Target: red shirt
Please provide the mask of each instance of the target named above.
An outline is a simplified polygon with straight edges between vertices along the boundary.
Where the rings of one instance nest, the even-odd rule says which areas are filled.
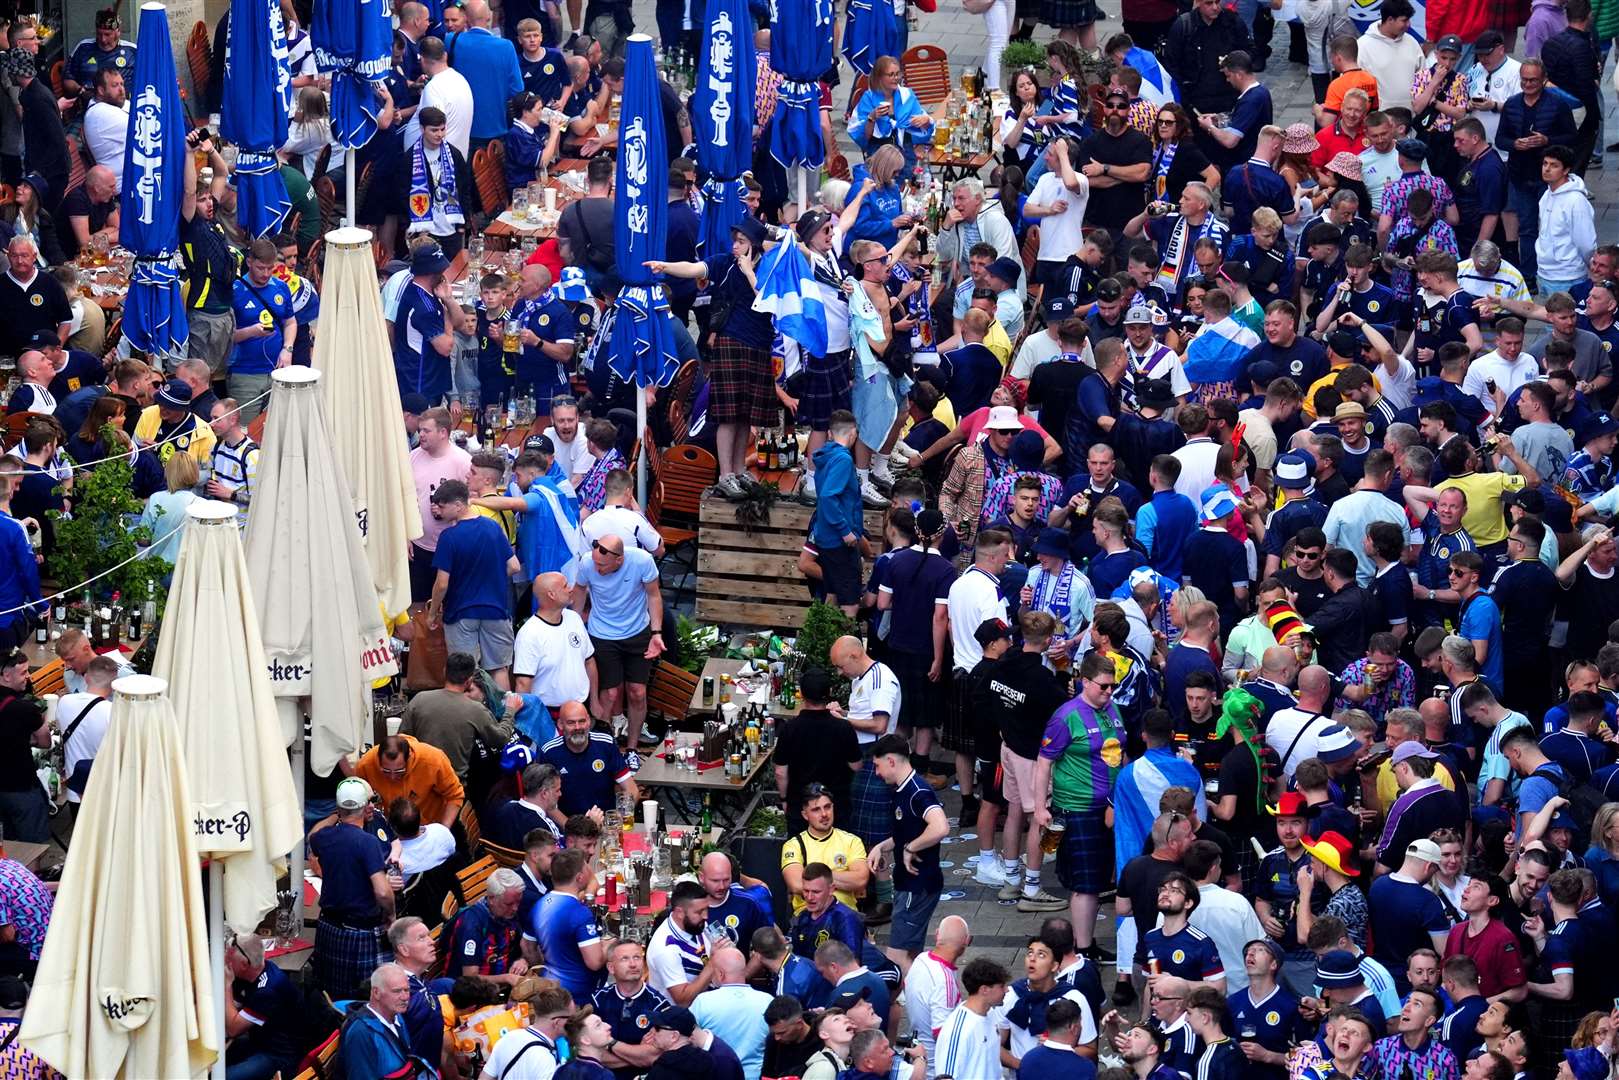
[[[1463,954],[1473,959],[1478,969],[1480,992],[1487,998],[1527,982],[1516,936],[1498,919],[1491,919],[1483,933],[1469,936],[1469,924],[1465,922],[1451,929],[1444,952],[1444,959]]]
[[[1342,131],[1338,123],[1334,123],[1316,133],[1318,148],[1310,154],[1311,166],[1318,170],[1324,169],[1329,161],[1339,152],[1346,151],[1356,155],[1367,146],[1363,128],[1361,134],[1352,138]]]

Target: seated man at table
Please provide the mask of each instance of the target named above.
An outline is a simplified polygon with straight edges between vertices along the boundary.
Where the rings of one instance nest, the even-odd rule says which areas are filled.
[[[490,842],[505,848],[518,849],[525,847],[527,834],[538,827],[549,830],[560,846],[563,840],[566,815],[557,810],[563,787],[557,766],[538,760],[525,767],[521,776],[523,796],[485,809],[482,833]]]
[[[232,982],[225,1000],[225,1030],[231,1041],[227,1055],[227,1078],[252,1080],[277,1074],[292,1075],[307,1048],[304,1040],[303,995],[291,978],[277,965],[267,960],[262,939],[252,933],[233,936],[225,952],[225,965]]]
[[[523,898],[524,886],[521,876],[513,869],[502,867],[491,873],[483,898],[461,910],[454,922],[451,938],[452,944],[446,963],[449,973],[456,976],[477,976],[487,981],[513,986],[528,970],[528,962],[519,955],[520,928],[515,918]]]
[[[66,220],[68,228],[56,230],[65,258],[70,261],[78,257],[82,248],[90,246],[97,238],[104,238],[109,246],[117,243],[119,232],[120,185],[117,177],[106,166],[96,165],[89,169],[83,183],[65,194],[57,214],[58,221]]]
[[[866,849],[860,838],[835,826],[835,813],[832,795],[826,786],[816,782],[804,787],[801,811],[807,828],[786,840],[781,853],[781,875],[791,896],[794,916],[804,908],[804,873],[809,864],[821,864],[831,867],[835,898],[850,909],[856,908],[870,878]]]
[[[561,810],[566,814],[584,813],[594,808],[606,811],[615,807],[614,787],[628,795],[633,804],[637,794],[633,765],[619,749],[616,740],[606,732],[592,732],[590,717],[584,705],[578,702],[565,702],[556,712],[557,729],[562,733],[541,748],[540,759],[554,766],[562,777]]]

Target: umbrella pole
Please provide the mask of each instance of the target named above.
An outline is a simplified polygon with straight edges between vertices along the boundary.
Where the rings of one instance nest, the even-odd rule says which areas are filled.
[[[637,419],[637,441],[638,451],[637,474],[637,497],[639,506],[644,510],[647,505],[647,455],[646,438],[647,424],[645,388],[636,383]]]
[[[356,151],[353,147],[346,149],[345,179],[346,199],[346,216],[343,222],[344,226],[352,226],[356,220],[355,213],[356,185]]]
[[[208,862],[210,965],[216,990],[211,1020],[216,1038],[218,1055],[210,1069],[210,1076],[215,1080],[226,1080],[226,1027],[224,994],[229,992],[225,978],[225,963],[224,959],[226,930],[223,912],[223,863],[217,855]]]
[[[801,165],[798,170],[798,201],[799,216],[803,215],[808,209],[807,195],[809,166]]]
[[[277,698],[278,713],[291,710],[296,720],[296,734],[289,744],[290,765],[293,776],[297,807],[301,818],[304,813],[305,803],[305,764],[306,744],[300,707],[303,699],[293,698]],[[288,854],[289,886],[293,894],[293,925],[297,934],[301,936],[304,926],[304,875],[306,856],[305,840],[301,837]]]

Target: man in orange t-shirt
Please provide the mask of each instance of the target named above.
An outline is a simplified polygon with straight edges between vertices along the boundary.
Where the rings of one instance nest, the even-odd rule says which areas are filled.
[[[385,812],[396,798],[407,797],[417,806],[423,822],[437,822],[452,829],[466,795],[447,755],[438,748],[407,735],[391,735],[365,753],[351,771],[371,784]]]
[[[1346,33],[1334,39],[1329,45],[1328,60],[1335,74],[1327,86],[1322,104],[1313,107],[1318,124],[1325,126],[1340,115],[1345,95],[1351,90],[1360,89],[1368,95],[1367,112],[1378,109],[1378,89],[1375,77],[1358,66],[1358,41]]]

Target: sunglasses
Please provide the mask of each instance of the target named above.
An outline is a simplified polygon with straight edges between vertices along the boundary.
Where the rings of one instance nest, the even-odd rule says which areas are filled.
[[[1116,103],[1109,101],[1104,104],[1104,110],[1109,111],[1128,111],[1129,107],[1128,103]]]
[[[1295,559],[1300,560],[1313,560],[1321,558],[1324,552],[1320,551],[1310,551],[1296,550],[1294,554]]]
[[[622,558],[624,553],[621,551],[616,551],[606,548],[603,544],[598,541],[592,541],[592,548],[597,552],[609,557]]]
[[[1447,571],[1447,576],[1454,578],[1457,577],[1465,576],[1468,571],[1461,569],[1452,568]]]
[[[1091,680],[1091,684],[1097,689],[1110,693],[1114,692],[1117,686],[1116,682],[1104,682]]]

